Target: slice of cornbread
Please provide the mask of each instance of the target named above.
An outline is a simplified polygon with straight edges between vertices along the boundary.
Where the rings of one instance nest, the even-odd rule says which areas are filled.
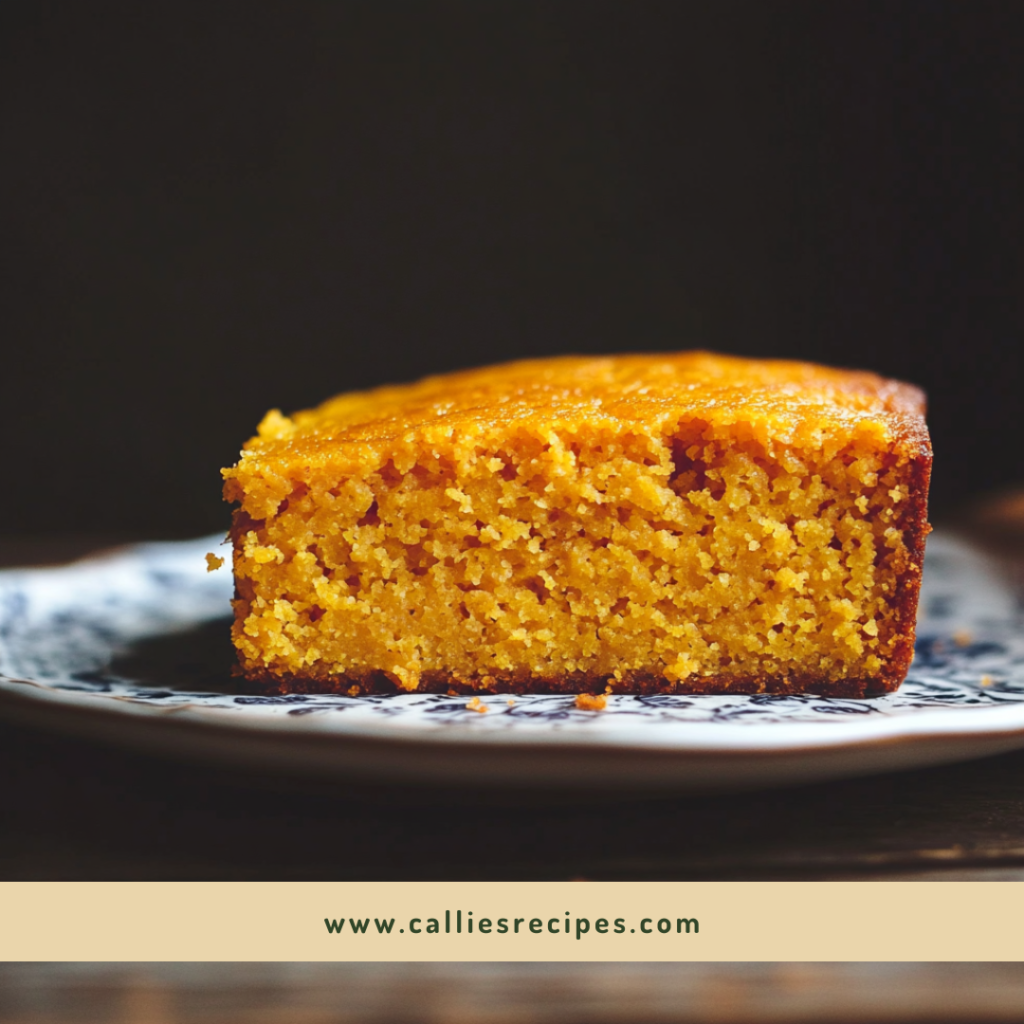
[[[794,362],[760,361],[694,353],[527,361],[424,379],[418,383],[347,394],[290,417],[271,410],[235,466],[224,471],[226,499],[241,505],[234,514],[235,642],[244,675],[284,690],[362,692],[385,690],[560,692],[804,692],[856,696],[896,689],[910,664],[924,544],[931,450],[918,389],[869,374]]]

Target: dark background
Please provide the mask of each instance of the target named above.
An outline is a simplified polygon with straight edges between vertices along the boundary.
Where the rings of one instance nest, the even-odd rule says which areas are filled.
[[[95,2],[6,4],[0,19],[0,441],[0,535],[82,533],[180,537],[226,526],[218,476],[269,406],[295,410],[347,389],[525,355],[698,347],[867,367],[926,387],[936,453],[934,504],[940,514],[980,492],[1024,480],[1021,421],[1024,203],[1024,3],[663,2],[369,2],[167,5]]]

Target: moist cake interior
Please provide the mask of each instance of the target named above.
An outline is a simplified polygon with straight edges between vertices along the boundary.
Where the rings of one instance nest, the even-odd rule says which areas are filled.
[[[334,689],[356,693],[378,689],[595,691],[798,690],[857,694],[892,687],[908,665],[918,578],[907,535],[921,511],[910,499],[912,490],[926,485],[926,469],[881,446],[872,424],[816,445],[778,444],[743,425],[682,418],[660,433],[617,423],[505,431],[501,444],[470,443],[442,452],[420,445],[362,475],[306,474],[264,519],[236,512],[237,644],[247,674],[300,689]],[[262,431],[270,437],[278,428],[272,414]]]

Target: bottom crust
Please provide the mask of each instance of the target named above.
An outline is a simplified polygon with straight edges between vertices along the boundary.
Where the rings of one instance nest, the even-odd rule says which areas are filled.
[[[454,679],[445,673],[425,673],[414,691],[405,691],[381,672],[320,678],[276,675],[264,670],[244,670],[244,677],[275,693],[346,694],[350,696],[412,692],[457,695],[490,694],[564,694],[692,695],[723,694],[750,695],[792,695],[809,694],[832,697],[863,698],[896,691],[905,673],[895,676],[831,680],[804,675],[753,677],[700,677],[692,682],[674,683],[662,677],[638,673],[616,680],[601,676],[578,673],[555,679],[490,676],[472,681]]]

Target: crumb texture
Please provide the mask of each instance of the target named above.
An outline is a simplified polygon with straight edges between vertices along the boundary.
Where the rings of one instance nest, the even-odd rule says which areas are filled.
[[[797,363],[759,362],[695,353],[666,356],[540,360],[478,370],[340,397],[289,418],[271,411],[226,477],[225,497],[234,502],[235,642],[245,674],[285,687],[356,692],[388,685],[404,690],[641,691],[827,692],[857,694],[895,688],[909,666],[926,522],[925,501],[931,458],[920,391],[879,377]]]

